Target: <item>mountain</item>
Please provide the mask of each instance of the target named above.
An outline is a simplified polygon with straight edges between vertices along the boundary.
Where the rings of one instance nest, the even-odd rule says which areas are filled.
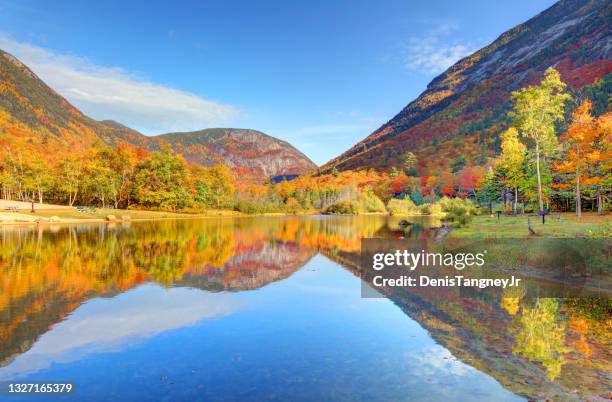
[[[335,166],[339,170],[355,169],[372,167],[385,169],[402,164],[402,155],[409,150],[418,156],[418,173],[423,174],[446,170],[457,171],[469,164],[482,165],[499,147],[499,134],[509,125],[510,93],[514,90],[540,81],[547,67],[554,66],[573,91],[581,89],[590,95],[599,95],[595,102],[601,108],[607,108],[612,80],[612,30],[610,24],[612,20],[612,3],[608,0],[562,0],[526,22],[507,31],[489,45],[461,60],[433,80],[422,94],[388,122],[338,157],[327,163],[322,170],[328,170]]]
[[[166,143],[190,161],[207,166],[221,162],[225,163],[244,177],[259,180],[278,175],[300,174],[316,169],[316,164],[288,143],[254,130],[236,129],[210,129],[189,133],[174,133],[156,136],[145,136],[137,131],[111,120],[97,121],[86,116],[36,76],[28,67],[11,55],[0,49],[0,148],[4,152],[20,152],[27,155],[34,155],[48,161],[105,144],[112,146],[124,141],[151,151],[159,150]]]
[[[18,149],[35,154],[43,153],[46,157],[88,148],[101,143],[98,133],[102,127],[99,123],[87,117],[39,79],[30,69],[11,55],[0,50],[0,146],[3,152],[8,149]]]
[[[222,161],[240,174],[254,174],[261,177],[268,177],[282,175],[300,174],[316,169],[316,165],[307,157],[288,143],[255,130],[227,128],[213,128],[200,131],[164,134],[153,138],[170,144],[175,151],[183,155],[187,160],[208,166]]]

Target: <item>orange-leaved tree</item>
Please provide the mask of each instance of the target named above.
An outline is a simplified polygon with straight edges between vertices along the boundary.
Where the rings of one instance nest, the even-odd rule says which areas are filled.
[[[597,146],[601,132],[596,123],[596,119],[591,115],[592,107],[592,102],[587,98],[572,114],[572,120],[567,130],[560,138],[565,148],[563,161],[557,164],[555,168],[557,172],[567,174],[571,177],[575,188],[576,214],[579,218],[582,213],[581,202],[583,186],[598,184],[602,180],[594,175],[594,171],[591,167],[597,164],[601,156]]]

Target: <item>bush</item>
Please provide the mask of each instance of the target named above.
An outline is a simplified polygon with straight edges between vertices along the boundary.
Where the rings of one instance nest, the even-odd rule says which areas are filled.
[[[385,206],[382,200],[373,193],[369,192],[364,194],[360,196],[358,202],[358,206],[359,212],[366,212],[364,213],[373,212],[386,212]]]
[[[472,220],[473,216],[477,214],[477,209],[473,203],[467,199],[443,197],[439,202],[442,212],[446,212],[446,218],[451,221],[457,226],[464,226]]]
[[[327,207],[323,212],[325,214],[357,214],[359,211],[357,206],[354,202],[350,201],[339,201]]]
[[[280,206],[272,202],[264,201],[254,201],[242,199],[236,202],[234,209],[237,211],[248,214],[260,214],[264,213],[275,212],[279,210]]]
[[[298,200],[292,197],[287,200],[287,201],[285,205],[285,211],[289,213],[293,213],[294,214],[301,210],[301,206],[298,201]]]
[[[430,215],[438,216],[443,214],[441,213],[443,213],[441,205],[438,203],[434,203],[436,204],[431,205],[430,210]]]
[[[419,206],[419,210],[422,215],[430,215],[431,213],[431,209],[432,205],[428,203],[425,203]]]
[[[394,216],[399,215],[414,215],[419,213],[419,209],[410,198],[399,199],[393,198],[389,200],[387,205],[387,209],[390,214]]]

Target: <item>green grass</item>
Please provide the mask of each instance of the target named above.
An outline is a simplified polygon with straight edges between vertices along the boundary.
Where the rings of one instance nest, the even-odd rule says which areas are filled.
[[[574,214],[561,214],[562,220],[553,217],[559,214],[553,214],[546,217],[546,223],[542,225],[540,217],[531,217],[531,225],[536,235],[548,237],[607,237],[612,236],[612,214],[600,217],[588,212],[579,220]],[[498,222],[497,217],[483,216],[477,216],[466,226],[452,231],[452,237],[501,237],[512,238],[529,236],[526,216],[506,216],[502,215]]]

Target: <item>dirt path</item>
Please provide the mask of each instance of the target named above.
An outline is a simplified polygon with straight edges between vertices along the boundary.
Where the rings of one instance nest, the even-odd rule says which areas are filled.
[[[20,211],[31,211],[31,203],[18,201],[0,199],[0,213],[9,212],[7,208],[16,208]],[[56,210],[61,209],[74,209],[74,207],[66,206],[62,205],[46,204],[34,203],[35,210],[47,210],[52,209]]]

